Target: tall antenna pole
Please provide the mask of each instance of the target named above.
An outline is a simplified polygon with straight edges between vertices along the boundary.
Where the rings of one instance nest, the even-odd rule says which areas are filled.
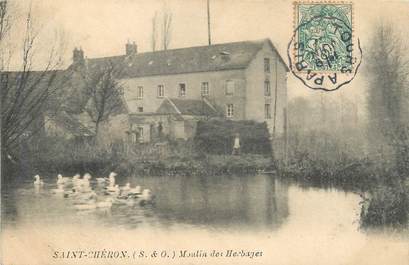
[[[210,0],[207,0],[207,12],[208,28],[208,44],[211,45],[211,36],[210,21]]]

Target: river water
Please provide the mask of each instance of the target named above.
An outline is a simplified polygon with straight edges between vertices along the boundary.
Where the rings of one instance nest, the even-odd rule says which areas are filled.
[[[409,265],[409,240],[406,231],[360,231],[359,226],[360,199],[358,195],[334,189],[307,188],[281,181],[271,175],[252,176],[198,177],[174,176],[170,177],[137,177],[117,178],[120,186],[128,182],[133,186],[138,185],[151,189],[156,198],[154,205],[127,205],[115,204],[110,208],[79,210],[74,207],[73,200],[54,193],[56,178],[44,178],[45,185],[40,188],[35,188],[32,180],[17,180],[2,189],[2,257],[4,264],[20,264],[25,265],[46,264],[315,264],[396,264]],[[105,250],[115,253],[126,250],[126,257],[120,258],[96,257],[94,253],[101,253]],[[89,257],[66,257],[69,251],[84,251]],[[93,182],[92,187],[97,193],[100,200],[104,199],[103,188]],[[232,256],[233,251],[238,253],[236,257]],[[258,257],[247,257],[258,253]],[[152,257],[155,250],[158,255]]]

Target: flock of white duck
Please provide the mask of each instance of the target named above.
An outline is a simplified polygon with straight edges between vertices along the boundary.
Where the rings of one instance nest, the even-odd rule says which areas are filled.
[[[91,182],[92,176],[87,172],[82,178],[78,173],[72,177],[64,177],[60,174],[58,174],[56,182],[58,188],[50,190],[52,193],[60,195],[66,198],[73,199],[74,207],[79,210],[90,210],[100,208],[111,208],[113,204],[125,204],[131,206],[137,204],[144,205],[153,203],[155,197],[149,189],[142,189],[141,186],[131,187],[130,183],[126,183],[126,185],[122,187],[115,183],[115,177],[118,175],[114,172],[111,172],[108,178],[96,178],[96,184],[103,191],[102,195],[98,195],[91,187]],[[44,182],[38,174],[34,178],[34,185],[37,189],[43,186]]]

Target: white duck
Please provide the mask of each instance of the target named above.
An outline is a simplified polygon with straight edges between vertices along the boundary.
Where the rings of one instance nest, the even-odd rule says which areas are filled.
[[[141,194],[142,188],[141,190],[141,186],[137,185],[135,188],[131,189],[128,193],[133,194]]]
[[[52,189],[51,191],[53,194],[62,195],[65,193],[64,187],[63,184],[57,184],[57,188],[56,189]]]
[[[89,180],[92,178],[90,174],[88,173],[84,174],[84,175],[82,179],[78,179],[74,185],[80,189],[78,190],[88,190],[89,186],[90,188],[90,184]]]
[[[130,183],[126,183],[125,186],[122,187],[122,191],[126,191],[127,192],[131,190]]]
[[[152,204],[154,199],[154,194],[153,196],[151,190],[147,189],[145,189],[141,192],[143,193],[139,196],[140,200],[140,205],[142,205],[142,206],[146,204]]]
[[[120,186],[120,191],[122,196],[126,196],[128,195],[130,190],[131,190],[130,183],[126,183],[125,186],[121,187]]]
[[[90,181],[92,177],[89,173],[85,173],[83,177],[83,179],[85,179],[89,181],[89,179]]]
[[[34,178],[35,178],[34,185],[39,186],[45,185],[44,184],[44,183],[41,179],[39,175],[35,175]]]
[[[119,185],[114,185],[116,186],[109,186],[107,187],[107,191],[111,193],[119,193],[120,191]]]
[[[149,189],[144,189],[142,192],[141,196],[140,197],[141,199],[148,200],[152,200],[153,195],[152,194],[151,190]]]
[[[108,179],[109,181],[109,185],[111,186],[115,186],[115,177],[118,175],[114,172],[111,172]]]
[[[64,198],[72,198],[78,195],[78,193],[76,189],[75,188],[71,188],[73,189],[64,192]]]
[[[121,190],[124,192],[128,193],[131,189],[131,185],[129,182],[125,184],[126,185],[122,187]]]
[[[75,174],[72,179],[73,184],[76,185],[80,180],[80,175],[79,174]]]
[[[67,177],[64,177],[60,174],[58,174],[57,177],[57,184],[65,184],[69,182],[71,180]]]
[[[105,183],[108,179],[105,177],[99,177],[101,178],[96,178],[97,183],[100,184]]]
[[[82,185],[84,186],[80,186],[78,191],[82,193],[86,193],[95,192],[91,189],[93,188],[88,185]]]

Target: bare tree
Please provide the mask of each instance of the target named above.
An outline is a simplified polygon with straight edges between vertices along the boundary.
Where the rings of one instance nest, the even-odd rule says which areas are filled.
[[[158,34],[157,29],[157,13],[156,11],[152,19],[152,26],[151,45],[152,51],[156,51],[157,41]]]
[[[8,71],[7,65],[3,65],[0,82],[1,104],[1,130],[2,154],[6,153],[9,154],[18,145],[20,140],[30,138],[41,130],[40,122],[42,119],[42,114],[50,99],[58,88],[63,86],[66,73],[56,70],[61,64],[61,58],[59,55],[59,50],[56,46],[52,46],[49,51],[48,60],[44,68],[40,71],[33,71],[32,68],[36,45],[39,32],[34,29],[31,7],[25,18],[25,28],[23,42],[21,68],[17,71]],[[1,7],[2,23],[10,23],[7,13],[7,2],[2,2]],[[7,54],[11,48],[6,45],[1,45],[1,54]],[[13,25],[9,24],[7,25],[0,25],[4,29],[11,30]],[[4,42],[3,34],[1,41]]]
[[[11,51],[9,50],[7,51],[3,48],[5,44],[5,39],[11,27],[11,15],[9,10],[10,8],[10,4],[6,1],[0,1],[0,70],[4,70],[8,64],[9,59],[11,55]]]
[[[10,28],[10,18],[8,10],[8,5],[7,1],[1,1],[0,4],[0,42],[3,38],[3,37],[7,32]]]
[[[172,13],[169,11],[165,9],[163,13],[162,34],[162,39],[163,49],[166,50],[169,48],[171,42],[172,24]]]
[[[101,123],[108,120],[112,115],[121,113],[124,108],[124,104],[122,99],[123,95],[122,88],[116,78],[119,73],[119,69],[111,60],[93,72],[87,74],[86,88],[90,97],[86,107],[86,111],[95,125],[95,134],[98,135],[98,131]]]

